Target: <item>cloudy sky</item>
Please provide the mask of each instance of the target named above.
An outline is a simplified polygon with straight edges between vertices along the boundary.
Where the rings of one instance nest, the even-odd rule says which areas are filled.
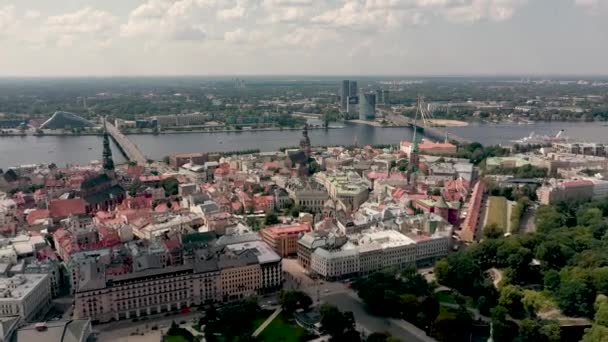
[[[608,0],[0,0],[0,76],[175,75],[266,75],[270,74],[387,75],[566,74],[608,75]]]

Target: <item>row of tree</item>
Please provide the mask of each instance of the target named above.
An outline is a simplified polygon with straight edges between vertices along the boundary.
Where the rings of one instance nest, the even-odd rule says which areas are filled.
[[[565,315],[591,318],[598,315],[597,297],[608,294],[608,243],[606,218],[608,214],[608,200],[594,202],[564,203],[554,206],[541,206],[538,211],[536,221],[537,232],[527,235],[491,238],[439,261],[434,268],[438,282],[475,299],[480,313],[491,315],[499,341],[532,336],[537,340],[557,340],[559,329],[555,328],[556,323],[539,319],[537,314],[542,311],[559,309]],[[502,278],[497,290],[488,274],[490,268],[492,273],[501,272]],[[513,318],[517,321],[518,329],[512,327]]]

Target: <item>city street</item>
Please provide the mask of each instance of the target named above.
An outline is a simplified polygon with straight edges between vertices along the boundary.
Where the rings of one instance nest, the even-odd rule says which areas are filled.
[[[299,289],[307,293],[313,300],[313,304],[319,304],[328,303],[334,305],[343,311],[352,311],[355,317],[357,324],[357,328],[367,334],[375,332],[387,332],[402,341],[415,342],[430,342],[435,340],[427,336],[422,330],[403,320],[393,319],[375,316],[370,314],[365,311],[363,304],[354,291],[348,287],[346,283],[317,280],[309,278],[296,260],[284,259],[283,264],[283,268],[287,273],[286,277],[290,279],[297,279],[301,285]]]
[[[109,341],[115,342],[118,341],[129,341],[133,338],[132,334],[136,333],[139,341],[149,341],[143,337],[150,335],[157,335],[167,330],[173,321],[177,323],[186,322],[183,326],[190,326],[192,318],[197,318],[202,314],[199,312],[191,312],[186,314],[180,314],[168,316],[161,315],[153,316],[148,316],[147,319],[134,322],[130,320],[125,320],[96,325],[93,326],[93,330],[98,332],[98,342]],[[151,341],[157,342],[158,340],[148,339]],[[151,330],[154,326],[158,329]],[[145,336],[139,336],[142,332]]]

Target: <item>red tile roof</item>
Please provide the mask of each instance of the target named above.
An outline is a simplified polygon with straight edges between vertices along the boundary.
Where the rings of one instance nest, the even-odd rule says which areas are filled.
[[[56,200],[52,200],[49,205],[49,209],[51,217],[55,219],[60,219],[65,218],[71,215],[82,215],[86,214],[86,205],[85,201],[81,198],[75,198],[77,199]]]
[[[310,231],[312,229],[308,223],[300,223],[302,224],[282,225],[278,225],[270,226],[264,229],[266,231],[274,235],[279,235],[277,236],[286,235],[290,235],[302,233]]]
[[[28,214],[27,219],[26,219],[29,225],[33,225],[37,220],[41,219],[50,218],[50,211],[46,209],[39,209],[33,211]]]
[[[136,165],[129,165],[127,171],[127,175],[133,178],[137,178],[141,176],[145,170],[145,168],[144,166]]]

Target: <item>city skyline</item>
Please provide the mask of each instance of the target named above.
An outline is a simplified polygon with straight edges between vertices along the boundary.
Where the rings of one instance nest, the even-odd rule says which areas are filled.
[[[228,1],[192,0],[65,1],[57,5],[31,0],[17,1],[1,0],[0,5],[0,40],[5,48],[0,64],[0,77],[230,75],[553,75],[607,75],[608,67],[603,62],[608,56],[608,48],[599,43],[606,39],[608,2],[600,0],[365,0],[328,1],[294,0],[232,0]]]

